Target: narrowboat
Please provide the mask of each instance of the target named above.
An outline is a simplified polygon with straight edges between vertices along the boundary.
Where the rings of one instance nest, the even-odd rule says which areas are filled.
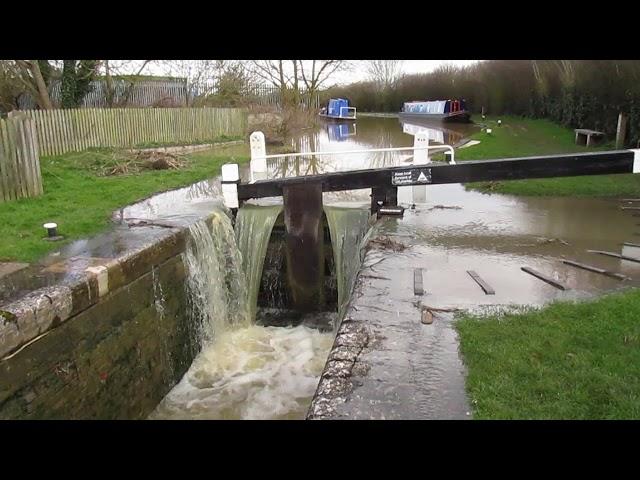
[[[470,122],[470,113],[467,109],[465,99],[462,100],[451,100],[423,101],[405,102],[401,112],[399,112],[399,117],[404,118],[432,120],[447,122]]]
[[[319,116],[332,120],[356,120],[356,107],[349,107],[349,102],[345,99],[338,98],[336,99],[330,99],[326,107],[323,107],[320,111]]]

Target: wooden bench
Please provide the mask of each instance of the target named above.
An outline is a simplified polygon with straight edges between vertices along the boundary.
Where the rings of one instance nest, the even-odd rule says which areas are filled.
[[[586,129],[574,129],[576,135],[575,139],[575,143],[585,145],[588,147],[595,143],[597,143],[603,139],[606,133],[598,131]]]

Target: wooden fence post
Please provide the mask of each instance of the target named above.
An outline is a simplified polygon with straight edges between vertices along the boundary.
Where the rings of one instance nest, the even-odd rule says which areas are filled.
[[[39,161],[39,151],[36,131],[34,125],[34,121],[22,113],[15,112],[6,120],[0,120],[0,201],[6,201],[36,196],[43,193]]]
[[[627,119],[626,115],[621,112],[619,114],[617,127],[616,138],[616,149],[620,149],[624,148],[625,142],[626,141]]]

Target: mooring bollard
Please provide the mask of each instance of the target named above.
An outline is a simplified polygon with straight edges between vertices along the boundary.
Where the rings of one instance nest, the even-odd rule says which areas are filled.
[[[57,235],[57,224],[52,222],[50,223],[46,223],[42,226],[47,230],[47,234],[49,238],[58,236]]]
[[[421,148],[429,148],[429,140],[427,132],[417,132],[414,137],[414,149]],[[414,150],[414,159],[413,164],[419,165],[431,163],[428,150],[426,149],[424,150]]]
[[[47,235],[44,239],[48,241],[55,241],[60,240],[64,237],[58,235],[57,229],[58,225],[56,223],[50,222],[48,223],[43,224],[43,229],[44,227],[47,231]]]
[[[251,162],[251,171],[253,172],[262,173],[267,172],[266,151],[265,137],[262,131],[255,131],[250,136]]]

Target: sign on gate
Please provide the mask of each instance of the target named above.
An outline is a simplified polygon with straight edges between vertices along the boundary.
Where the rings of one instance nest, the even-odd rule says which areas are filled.
[[[418,168],[414,169],[392,172],[392,185],[413,185],[422,183],[427,184],[431,183],[431,168]]]

